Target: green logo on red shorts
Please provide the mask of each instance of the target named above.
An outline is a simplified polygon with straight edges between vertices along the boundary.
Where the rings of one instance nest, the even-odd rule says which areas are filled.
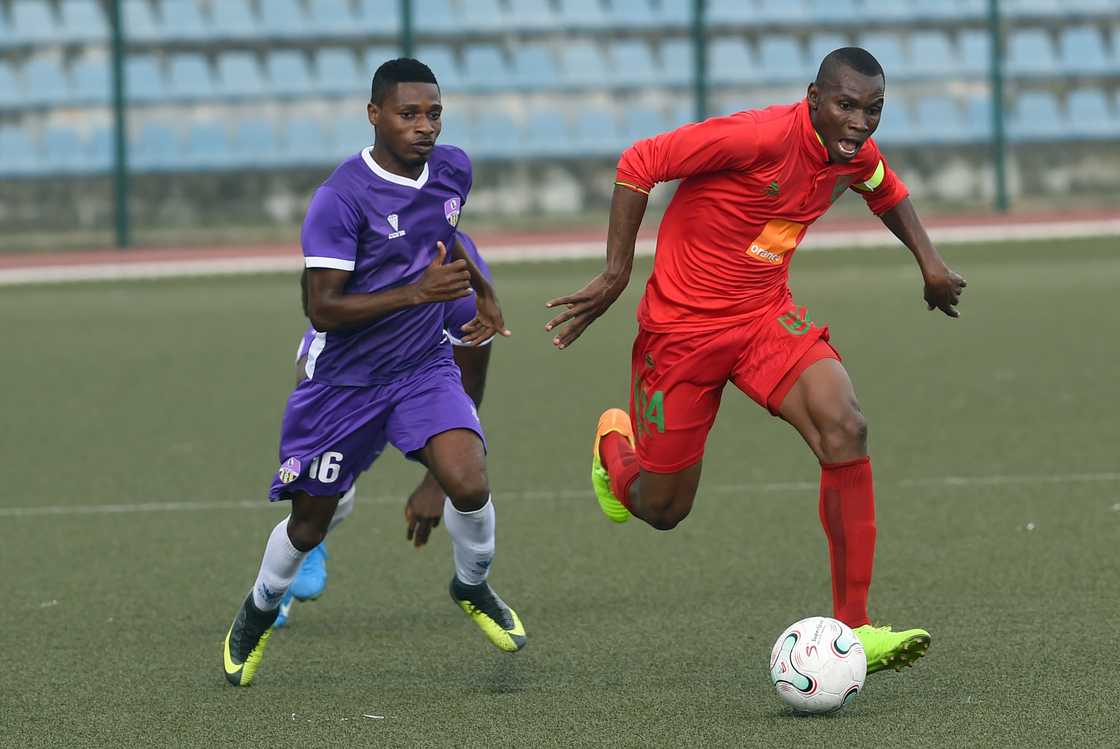
[[[801,335],[808,331],[811,327],[811,321],[806,307],[803,307],[799,310],[791,310],[778,317],[778,323],[784,327],[791,334],[797,336]]]
[[[655,427],[659,434],[665,432],[665,416],[663,391],[658,390],[648,395],[642,387],[641,379],[635,383],[634,394],[634,408],[639,438],[651,434]]]

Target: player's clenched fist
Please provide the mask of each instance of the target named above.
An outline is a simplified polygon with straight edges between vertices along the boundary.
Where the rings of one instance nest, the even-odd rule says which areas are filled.
[[[470,274],[465,260],[456,260],[445,265],[447,250],[443,242],[437,242],[437,255],[416,284],[416,289],[420,303],[447,301],[468,295],[470,291]]]
[[[939,309],[949,316],[954,318],[959,317],[959,311],[955,308],[958,304],[962,293],[967,284],[964,278],[944,265],[939,271],[925,274],[924,298],[930,311]]]

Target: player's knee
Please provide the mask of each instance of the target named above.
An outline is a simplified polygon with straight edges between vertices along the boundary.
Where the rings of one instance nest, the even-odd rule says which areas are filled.
[[[829,462],[835,462],[853,458],[866,453],[868,440],[868,426],[865,418],[858,408],[853,408],[824,427],[821,431],[821,446],[822,458]]]
[[[686,494],[676,494],[670,497],[668,502],[664,503],[660,508],[651,513],[650,523],[655,529],[665,531],[674,529],[678,525],[689,515],[695,498],[690,492]]]
[[[300,551],[309,551],[319,545],[326,538],[328,524],[319,522],[317,518],[301,519],[291,518],[288,525],[288,536],[293,546]]]
[[[485,506],[490,497],[490,489],[484,473],[458,475],[449,479],[445,478],[444,489],[455,508],[461,512],[472,512],[480,509]]]

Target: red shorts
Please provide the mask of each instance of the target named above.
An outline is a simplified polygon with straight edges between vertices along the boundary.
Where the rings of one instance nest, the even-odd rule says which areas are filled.
[[[798,377],[812,363],[827,358],[841,359],[829,342],[828,328],[811,323],[807,311],[790,301],[743,325],[728,329],[697,333],[656,333],[640,329],[632,350],[632,374],[629,409],[641,467],[656,473],[672,473],[696,463],[703,455],[706,439],[718,411],[723,389],[728,381],[775,415]]]

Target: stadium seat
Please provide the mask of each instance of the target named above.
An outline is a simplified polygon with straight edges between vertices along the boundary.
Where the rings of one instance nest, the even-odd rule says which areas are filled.
[[[387,14],[382,9],[381,18],[362,19],[361,25],[351,10],[350,3],[346,0],[311,0],[309,6],[305,34],[325,37],[352,36],[357,32],[378,28],[377,24],[388,19],[384,16],[393,15],[392,10]]]
[[[157,23],[147,0],[123,0],[121,8],[123,30],[126,39],[142,42],[151,42],[162,38],[162,26]]]
[[[317,62],[316,90],[321,94],[342,95],[361,95],[368,85],[363,76],[359,76],[355,55],[347,48],[323,48],[318,51]]]
[[[77,61],[72,70],[68,98],[75,103],[96,104],[107,104],[111,98],[111,76],[107,60],[103,53],[97,53],[88,53]]]
[[[61,40],[60,27],[53,15],[50,5],[42,0],[15,0],[11,7],[11,18],[13,31],[18,38],[25,43],[40,44],[57,42]]]
[[[260,6],[261,14],[260,22],[263,35],[268,37],[286,39],[296,38],[307,35],[310,26],[310,20],[304,13],[302,3],[297,0],[269,0]]]
[[[964,140],[964,123],[962,114],[957,100],[948,96],[920,96],[917,101],[916,113],[914,121],[915,135],[922,142],[935,144],[952,143]]]
[[[399,7],[392,7],[386,12],[385,0],[362,0],[359,6],[359,20],[363,35],[374,34],[395,37],[401,32],[401,13]],[[413,0],[413,18],[414,30],[420,6],[417,0]],[[428,18],[425,18],[424,31],[433,30]],[[399,5],[398,2],[391,5]],[[447,28],[441,28],[442,32]]]
[[[60,105],[66,102],[68,95],[68,88],[64,74],[60,65],[49,58],[38,57],[33,59],[24,66],[23,75],[27,101],[31,104],[38,105]]]
[[[1080,89],[1072,92],[1069,96],[1068,103],[1070,134],[1077,137],[1120,139],[1120,118],[1110,112],[1108,102],[1104,91],[1097,89]]]
[[[978,19],[987,15],[987,0],[910,0],[912,11],[915,18],[920,21],[931,20],[941,21],[950,20],[961,21]]]
[[[957,70],[957,58],[952,49],[949,37],[946,33],[938,31],[923,31],[912,34],[910,42],[910,53],[908,63],[908,78],[934,78],[952,76]]]
[[[807,8],[808,20],[814,24],[850,24],[862,19],[862,9],[855,4],[855,0],[809,0]]]
[[[560,7],[560,22],[562,26],[569,28],[580,29],[599,28],[608,24],[607,16],[602,4],[601,0],[561,0]],[[633,20],[633,26],[649,25],[647,20],[650,16],[648,1],[645,5],[646,13],[644,17],[638,11]],[[644,0],[637,0],[637,2],[644,2]],[[632,5],[634,0],[630,0]]]
[[[464,83],[468,88],[478,91],[488,91],[507,88],[512,84],[513,79],[509,64],[498,46],[489,44],[467,46],[464,55]]]
[[[22,85],[19,78],[10,64],[0,58],[0,109],[15,109],[25,104]]]
[[[1060,139],[1064,134],[1064,124],[1060,114],[1056,97],[1050,93],[1033,91],[1020,94],[1008,124],[1008,135],[1015,140],[1031,141],[1038,140],[1048,141]]]
[[[454,9],[450,0],[413,0],[413,28],[416,33],[448,34],[462,31],[462,20]]]
[[[1092,75],[1108,73],[1114,67],[1106,54],[1101,31],[1098,27],[1086,25],[1084,26],[1068,27],[1061,32],[1059,45],[1060,51],[1060,65],[1063,73]]]
[[[207,40],[214,32],[207,23],[201,12],[197,0],[162,0],[161,6],[163,20],[161,34],[166,39],[180,40],[201,41]]]
[[[96,41],[106,41],[109,37],[109,31],[106,18],[99,4],[94,0],[66,0],[60,4],[61,16],[61,37],[66,40],[83,42]]]
[[[232,165],[234,158],[224,127],[221,123],[212,121],[195,121],[191,125],[186,141],[186,146],[183,153],[183,168],[190,170],[216,169]]]
[[[513,28],[528,30],[550,30],[556,28],[559,19],[551,4],[546,0],[511,0],[511,6],[510,23]]]
[[[371,84],[373,75],[379,66],[389,60],[399,57],[399,51],[391,47],[376,45],[367,49],[364,54],[364,77],[366,81],[367,87]],[[443,85],[444,79],[443,71],[433,67],[433,71],[436,76],[438,81]]]
[[[858,46],[865,48],[876,58],[882,67],[888,79],[908,78],[910,70],[903,52],[900,36],[896,33],[886,32],[863,34],[859,39]]]
[[[579,150],[582,155],[592,156],[607,155],[617,156],[629,143],[623,143],[618,133],[618,128],[612,112],[604,108],[594,107],[586,107],[578,112],[573,143]]]
[[[1018,76],[1032,76],[1051,75],[1057,72],[1058,66],[1049,34],[1042,29],[1027,29],[1010,32],[1007,38],[1007,55],[1006,69],[1010,74]]]
[[[20,43],[13,30],[12,30],[4,13],[0,13],[0,49],[4,49],[9,47],[16,46]]]
[[[507,30],[510,26],[510,16],[498,0],[471,0],[463,5],[460,17],[462,28],[470,32],[493,33]]]
[[[231,155],[231,162],[249,168],[262,168],[276,166],[282,159],[277,143],[274,122],[267,119],[248,119],[238,123],[234,137]]]
[[[659,79],[664,85],[677,86],[688,85],[692,83],[694,75],[694,58],[692,45],[689,40],[676,38],[661,43],[659,52],[661,63]],[[711,61],[709,53],[708,67],[711,71]]]
[[[218,81],[217,90],[219,94],[228,97],[252,97],[262,95],[266,89],[255,54],[248,52],[225,52],[218,59]]]
[[[129,141],[129,167],[138,171],[156,171],[177,168],[180,163],[180,157],[177,139],[174,132],[166,126],[154,123],[147,123],[140,129],[139,134]]]
[[[649,44],[643,40],[625,40],[613,43],[608,50],[611,63],[605,72],[608,80],[614,85],[633,86],[642,86],[655,85],[659,80],[656,64]]]
[[[976,143],[992,141],[993,115],[991,98],[985,95],[969,97],[965,102],[964,136],[967,141]]]
[[[450,47],[426,45],[417,49],[417,58],[427,64],[431,69],[439,82],[441,89],[445,91],[457,91],[462,89],[464,85],[460,65],[456,60]],[[367,87],[371,81],[367,81]]]
[[[98,127],[93,132],[85,151],[84,167],[86,172],[100,173],[105,172],[113,168],[115,161],[114,131],[108,127]]]
[[[758,9],[751,3],[743,0],[708,0],[705,13],[705,22],[711,24],[710,28],[716,28],[731,25],[757,24],[761,19]]]
[[[639,140],[653,136],[670,129],[671,125],[667,123],[662,113],[654,109],[637,107],[626,107],[623,111],[623,120],[621,136],[624,142],[623,147],[627,146]]]
[[[919,138],[916,125],[910,112],[910,103],[904,97],[895,97],[885,107],[878,128],[873,136],[877,142],[902,145],[917,142]]]
[[[807,60],[812,70],[812,75],[814,79],[818,68],[826,55],[835,50],[850,45],[849,39],[837,33],[817,33],[810,37],[809,44],[809,51]]]
[[[470,155],[482,158],[513,158],[522,155],[525,149],[522,134],[508,113],[486,109],[472,128],[471,141],[475,150]]]
[[[42,136],[43,155],[42,165],[45,171],[56,174],[63,173],[77,173],[85,170],[84,144],[76,130],[66,127],[47,127]]]
[[[602,83],[606,67],[606,61],[600,49],[596,44],[586,41],[578,41],[565,45],[562,49],[561,58],[562,62],[561,73],[561,81],[565,86],[578,88],[585,87],[596,87]]]
[[[863,9],[864,19],[873,20],[880,23],[896,23],[910,20],[916,17],[915,9],[908,0],[863,0]]]
[[[2,125],[0,129],[0,162],[4,163],[4,174],[22,176],[34,173],[40,169],[39,159],[36,146],[27,129],[18,126]]]
[[[178,99],[205,99],[213,96],[215,91],[208,62],[201,54],[183,53],[171,56],[169,68],[169,92],[172,97]]]
[[[221,38],[253,38],[261,35],[261,25],[259,21],[254,15],[247,0],[221,0],[221,2],[211,4],[211,9],[214,35]]]
[[[331,140],[331,160],[339,160],[347,158],[356,154],[373,143],[373,134],[371,124],[359,114],[345,117],[334,124],[334,134]]]
[[[992,49],[990,34],[986,31],[965,31],[960,34],[958,43],[959,51],[957,56],[958,66],[962,73],[972,76],[986,76],[990,74]]]
[[[667,130],[675,129],[683,125],[698,121],[695,110],[694,102],[688,100],[684,97],[680,97],[676,102],[666,121]]]
[[[793,36],[773,35],[762,38],[759,48],[759,77],[763,80],[773,82],[797,81],[807,83],[814,78],[817,66],[809,64],[802,52],[799,42]]]
[[[708,68],[712,82],[723,85],[744,83],[757,80],[757,67],[745,42],[738,37],[726,37],[717,39],[709,44]]]
[[[150,55],[128,55],[125,60],[125,67],[126,95],[131,102],[146,103],[164,100],[167,96],[167,91],[156,58]]]
[[[610,27],[622,29],[635,28],[650,28],[664,25],[665,21],[648,0],[614,0],[608,4],[603,23]]]
[[[1012,18],[1048,16],[1056,16],[1062,14],[1062,7],[1058,0],[1001,0],[1001,12],[1007,17]]]
[[[526,43],[517,45],[514,54],[514,76],[517,86],[528,89],[554,89],[560,85],[560,78],[555,57],[550,47],[543,44]]]
[[[556,157],[574,155],[577,151],[566,123],[563,111],[535,111],[523,131],[523,139],[526,155],[536,157]]]
[[[757,0],[756,21],[784,24],[803,23],[808,19],[808,10],[801,0]]]
[[[319,122],[306,116],[285,120],[283,131],[284,135],[281,150],[282,158],[286,163],[298,165],[324,163],[329,162],[333,155],[330,142]]]
[[[271,95],[278,97],[295,97],[304,96],[314,93],[316,89],[311,73],[307,58],[302,51],[292,50],[283,50],[270,53],[267,60],[268,80],[266,86]]]

